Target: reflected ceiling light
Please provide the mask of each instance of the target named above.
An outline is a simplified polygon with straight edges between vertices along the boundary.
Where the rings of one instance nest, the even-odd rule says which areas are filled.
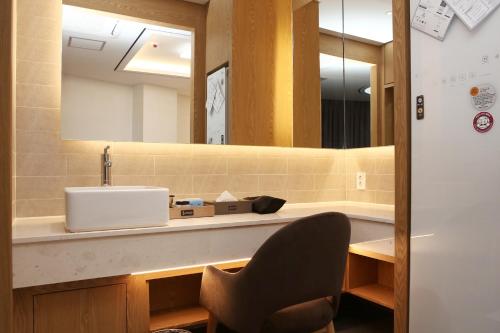
[[[118,70],[138,72],[143,73],[163,75],[186,78],[190,78],[192,73],[191,53],[192,41],[191,33],[188,31],[181,33],[160,30],[145,28],[130,50],[117,67]]]
[[[146,73],[158,74],[174,76],[179,76],[189,78],[191,75],[191,67],[177,64],[173,64],[164,62],[158,62],[136,59],[138,58],[133,58],[127,65],[125,68],[126,71],[130,71]]]
[[[186,44],[185,46],[181,48],[179,52],[179,56],[183,59],[190,60],[192,59],[192,53],[191,46],[190,44]]]
[[[361,95],[371,95],[371,87],[362,87],[358,90]]]
[[[389,16],[392,16],[393,12],[391,11],[386,11],[386,13],[385,14]]]

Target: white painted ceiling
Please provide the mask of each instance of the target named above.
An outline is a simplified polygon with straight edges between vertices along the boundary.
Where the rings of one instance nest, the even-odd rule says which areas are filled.
[[[341,57],[337,57],[324,54],[320,54],[320,59],[321,87],[322,99],[341,100],[343,99],[343,60]],[[361,91],[370,86],[370,71],[373,64],[347,59],[345,60],[346,75],[346,100],[357,101],[370,101],[370,95],[360,92]]]
[[[344,0],[345,13],[344,14],[344,30],[345,34],[372,41],[383,44],[392,41],[393,37],[392,24],[392,15],[387,15],[392,12],[392,0]],[[319,6],[320,28],[340,33],[342,32],[342,0],[322,0]]]
[[[187,78],[125,71],[115,69],[127,52],[145,29],[151,31],[160,31],[166,33],[176,33],[191,34],[190,32],[145,24],[141,22],[136,22],[106,13],[65,5],[63,9],[63,22],[62,71],[65,74],[130,85],[145,84],[153,84],[175,89],[181,94],[189,96],[191,88],[191,79]],[[104,48],[100,51],[68,47],[69,37],[76,37],[105,42]],[[177,47],[180,45],[169,44],[167,39],[158,40],[158,53],[162,48]],[[151,47],[151,40],[145,39],[147,46]],[[179,61],[184,61],[178,52],[177,57]],[[172,52],[171,57],[175,56]]]

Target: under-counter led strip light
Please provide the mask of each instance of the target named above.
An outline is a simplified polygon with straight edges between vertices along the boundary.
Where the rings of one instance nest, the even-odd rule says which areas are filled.
[[[138,272],[131,273],[132,276],[143,275],[159,273],[174,271],[179,270],[190,269],[199,267],[210,266],[222,265],[227,264],[236,263],[244,261],[248,261],[252,258],[241,258],[243,259],[238,259],[234,260],[224,261],[205,263],[195,264],[196,265],[181,266],[163,269],[154,270]]]

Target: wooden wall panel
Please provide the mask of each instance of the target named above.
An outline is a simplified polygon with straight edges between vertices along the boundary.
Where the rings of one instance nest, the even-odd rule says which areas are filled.
[[[208,5],[207,11],[206,46],[206,71],[207,73],[224,64],[225,63],[230,62],[232,45],[232,16],[233,0],[211,0]]]
[[[395,269],[395,333],[405,333],[409,331],[409,285],[411,214],[411,111],[410,38],[410,6],[409,1],[401,0],[393,0],[394,40],[394,60],[395,102],[394,106],[395,114],[395,161],[396,177],[395,186],[396,194],[395,217],[395,252],[396,256]]]
[[[345,39],[345,54],[346,58],[378,65],[382,60],[380,54],[380,47],[375,45],[349,39]],[[321,31],[320,36],[320,52],[326,54],[342,57],[343,55],[342,37],[327,34]]]
[[[395,43],[392,42],[388,43],[383,46],[384,52],[384,60],[385,66],[384,71],[385,69],[384,75],[385,79],[384,80],[384,84],[390,84],[394,82],[394,66],[393,62],[394,48],[394,44]]]
[[[12,331],[12,248],[11,240],[12,226],[12,209],[13,205],[12,196],[13,187],[12,186],[12,127],[13,101],[13,59],[14,41],[13,37],[14,17],[14,4],[13,0],[2,0],[0,4],[0,260],[0,332],[8,333]]]
[[[305,5],[294,11],[293,16],[293,36],[294,40],[293,53],[293,83],[293,147],[302,147],[321,148],[321,89],[320,72],[319,49],[319,2],[313,1]]]
[[[231,79],[232,87],[230,124],[230,143],[238,145],[279,146],[287,147],[292,146],[293,102],[293,52],[292,21],[292,5],[291,0],[259,0],[257,1],[235,1],[233,9],[233,35]]]
[[[379,66],[376,65],[371,67],[370,80],[371,93],[370,98],[370,123],[371,128],[370,132],[371,136],[371,146],[373,147],[377,146],[380,142],[379,119],[380,110],[379,101],[378,97],[380,93],[379,84],[379,79],[378,70]]]
[[[195,125],[193,136],[194,143],[205,143],[205,105],[206,85],[205,78],[206,74],[205,69],[206,62],[205,58],[206,40],[206,6],[193,3],[181,0],[63,0],[64,4],[79,6],[133,17],[165,23],[169,25],[192,29],[194,33],[195,46],[193,80],[192,118]]]

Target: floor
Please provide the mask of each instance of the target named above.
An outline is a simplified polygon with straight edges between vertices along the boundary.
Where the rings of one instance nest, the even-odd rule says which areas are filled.
[[[351,295],[345,294],[342,298],[338,316],[334,322],[335,324],[336,333],[393,333],[393,311]],[[191,329],[192,333],[205,333],[205,327],[201,327],[197,329]],[[235,333],[223,327],[219,327],[217,331],[220,333]]]

